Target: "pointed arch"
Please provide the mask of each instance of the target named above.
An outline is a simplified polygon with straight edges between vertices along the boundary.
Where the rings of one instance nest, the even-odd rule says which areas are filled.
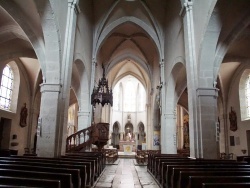
[[[155,45],[157,48],[157,52],[160,58],[161,56],[162,58],[162,53],[160,42],[158,37],[154,29],[147,24],[141,20],[135,17],[131,16],[125,16],[116,20],[111,23],[106,27],[105,27],[100,35],[99,39],[96,42],[96,48],[94,52],[94,57],[97,57],[97,55],[102,45],[105,40],[115,28],[119,26],[128,22],[129,22],[138,26],[144,30],[152,39],[153,40]]]

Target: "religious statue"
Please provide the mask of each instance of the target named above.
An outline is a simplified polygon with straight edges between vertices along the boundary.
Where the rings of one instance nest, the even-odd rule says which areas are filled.
[[[232,131],[236,131],[237,129],[237,117],[236,113],[233,109],[233,107],[231,107],[231,112],[229,112],[230,127],[231,132]]]
[[[20,126],[23,127],[27,126],[27,122],[28,110],[26,107],[26,103],[25,102],[22,108],[21,107],[20,118]]]
[[[129,140],[131,140],[131,133],[129,131],[128,136]]]

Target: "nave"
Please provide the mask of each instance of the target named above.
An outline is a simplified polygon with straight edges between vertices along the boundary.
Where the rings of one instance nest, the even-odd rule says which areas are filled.
[[[135,159],[121,158],[119,158],[116,163],[115,163],[111,165],[106,165],[106,166],[102,174],[96,183],[94,187],[95,188],[147,188],[159,188],[159,187],[152,176],[147,172],[147,166],[136,165]]]

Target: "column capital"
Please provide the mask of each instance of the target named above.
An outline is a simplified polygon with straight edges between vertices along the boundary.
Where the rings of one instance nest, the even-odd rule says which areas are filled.
[[[163,60],[159,62],[160,67],[163,68],[164,66],[164,59],[161,59]]]
[[[165,113],[164,116],[165,119],[176,119],[176,113]]]
[[[216,98],[218,97],[218,93],[219,89],[212,87],[214,88],[197,88],[196,93],[197,91],[197,95],[198,97],[205,96],[212,96]]]
[[[183,4],[183,5],[179,14],[181,17],[184,17],[188,11],[189,12],[191,9],[192,11],[193,2],[188,1],[184,3]]]
[[[97,62],[94,58],[92,61],[92,67],[97,67]]]
[[[48,92],[61,92],[62,85],[60,84],[53,84],[43,83],[41,84],[40,85],[40,89],[41,93]]]
[[[69,7],[73,9],[74,9],[76,14],[79,14],[81,12],[78,2],[79,4],[78,0],[68,0],[68,7]]]
[[[89,116],[90,114],[90,112],[88,111],[78,111],[78,116]]]
[[[188,10],[192,9],[193,3],[194,2],[189,1],[185,1],[187,2],[183,3],[184,7]]]

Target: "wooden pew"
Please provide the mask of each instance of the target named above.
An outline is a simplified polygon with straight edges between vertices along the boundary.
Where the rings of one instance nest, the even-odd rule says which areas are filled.
[[[90,169],[91,169],[88,173],[92,175],[93,173],[93,177],[94,177],[98,176],[100,172],[99,173],[98,163],[98,159],[94,157],[84,156],[80,158],[76,157],[62,156],[60,158],[56,158],[40,157],[21,156],[20,156],[13,156],[11,157],[17,160],[20,159],[25,160],[40,161],[44,161],[51,160],[56,162],[57,163],[63,162],[64,161],[69,162],[71,161],[84,163],[86,162],[88,163],[89,161],[91,165]],[[3,157],[0,157],[0,159],[3,159]],[[88,166],[87,169],[88,171]]]
[[[246,176],[250,177],[250,171],[209,171],[205,170],[207,171],[182,171],[180,172],[180,176],[176,187],[182,188],[186,187],[189,183],[190,178],[188,177],[203,176],[209,178],[210,176],[214,176],[218,177],[223,176],[234,177],[238,176],[241,177]],[[200,186],[198,187],[201,187],[201,183]],[[191,184],[192,186],[194,185],[192,184]],[[197,188],[196,186],[195,188]]]
[[[61,168],[75,169],[79,169],[80,170],[81,184],[82,187],[91,186],[93,183],[89,174],[87,174],[86,165],[78,165],[74,163],[64,163],[66,164],[60,163],[54,163],[54,161],[45,161],[47,162],[41,161],[26,161],[22,160],[6,159],[0,159],[0,164],[6,164],[23,165],[28,165],[44,167]]]
[[[17,186],[34,187],[38,187],[55,188],[61,188],[61,182],[59,180],[55,180],[41,179],[29,178],[15,177],[15,178],[7,176],[0,176],[0,181],[2,185],[8,185],[12,187]]]
[[[0,162],[0,169],[12,169],[28,171],[46,172],[50,172],[57,173],[55,172],[71,174],[72,175],[72,179],[73,187],[76,188],[80,188],[81,186],[80,170],[78,169],[58,168],[42,166],[27,165],[21,164],[23,165],[7,164],[1,164]]]
[[[7,184],[3,185],[0,184],[0,187],[9,188],[24,188],[24,186],[16,185],[5,185]],[[36,186],[37,187],[31,186],[25,186],[25,188],[39,188]]]
[[[61,173],[40,172],[28,171],[20,170],[6,169],[0,169],[0,173],[2,177],[3,176],[13,177],[14,180],[17,177],[27,178],[44,179],[55,180],[59,180],[61,183],[61,188],[73,188],[72,179],[72,178],[71,174]]]
[[[169,165],[167,166],[166,177],[162,179],[166,180],[165,181],[161,183],[164,187],[165,185],[171,187],[173,186],[173,182],[177,182],[179,178],[179,171],[184,170],[182,171],[189,170],[193,170],[202,168],[205,169],[215,169],[216,171],[216,168],[221,169],[221,168],[226,169],[231,168],[236,169],[240,168],[245,170],[246,169],[250,169],[250,165],[240,164],[237,165],[233,164],[215,164],[209,163],[205,164],[183,164]]]
[[[177,165],[175,166],[182,165],[221,165],[225,164],[230,165],[243,165],[248,163],[237,163],[236,161],[222,160],[185,160],[187,161],[183,160],[182,161],[178,160],[170,160],[167,162],[162,162],[162,163],[159,170],[160,172],[160,176],[158,179],[158,180],[163,186],[167,181],[167,185],[171,184],[170,183],[169,179],[172,177],[168,175],[171,174],[171,168],[170,170],[169,168],[170,166],[168,165]]]
[[[179,157],[181,156],[178,154],[162,154],[156,153],[158,154],[152,153],[149,152],[148,155],[148,160],[147,169],[152,172],[152,170],[154,163],[154,159],[157,157],[176,157],[174,158]]]
[[[137,150],[136,153],[135,158],[137,163],[140,164],[144,164],[145,162],[144,152],[141,150]]]
[[[86,178],[86,184],[89,185],[93,185],[95,180],[96,170],[95,165],[96,161],[94,160],[84,160],[74,159],[70,159],[64,158],[66,159],[59,158],[61,159],[55,158],[37,157],[30,157],[22,156],[18,157],[14,156],[16,157],[0,157],[0,161],[3,160],[7,160],[24,161],[28,162],[32,161],[35,162],[50,163],[57,164],[80,165],[84,165],[86,168],[86,173],[85,177],[87,178],[82,177],[84,182]]]
[[[192,175],[195,172],[199,173],[200,171],[202,175],[203,172],[207,173],[207,171],[209,176],[210,174],[208,173],[213,172],[216,174],[218,171],[218,173],[223,172],[227,172],[229,170],[235,172],[250,172],[250,168],[236,168],[232,167],[224,168],[221,166],[220,167],[218,166],[211,167],[207,166],[208,167],[196,168],[177,168],[173,169],[173,173],[171,178],[171,182],[170,186],[174,188],[178,187],[178,182],[179,182],[181,178],[181,173],[188,172],[186,173],[191,172]],[[187,179],[186,183],[188,180],[187,178],[186,181]],[[183,179],[184,181],[185,183],[185,180]]]
[[[242,183],[202,183],[202,188],[249,188],[250,186],[250,182],[246,182]]]
[[[97,156],[74,156],[64,155],[66,156],[61,156],[60,159],[69,160],[73,160],[81,162],[85,162],[90,161],[91,163],[92,170],[94,174],[95,179],[100,175],[103,170],[102,167],[102,163],[99,161],[103,159],[101,159]]]
[[[118,158],[118,150],[116,149],[104,149],[104,151],[103,151],[105,154],[106,162],[110,163],[114,163]]]
[[[205,183],[231,183],[249,183],[250,181],[250,176],[228,176],[224,175],[226,176],[190,176],[189,178],[189,182],[187,186],[183,187],[183,188],[187,187],[188,188],[202,188],[202,184]]]
[[[152,174],[157,178],[155,179],[159,179],[161,175],[161,172],[162,164],[166,162],[174,162],[172,161],[185,162],[194,161],[193,159],[185,158],[167,157],[169,158],[163,157],[165,158],[158,157],[160,158],[156,157],[158,158],[155,158],[154,164],[152,166]]]
[[[90,162],[91,164],[91,171],[93,172],[94,180],[96,180],[99,175],[100,175],[102,171],[100,166],[99,163],[99,159],[97,158],[85,156],[81,157],[67,156],[62,156],[61,155],[60,160],[67,161],[84,162]]]
[[[85,151],[79,151],[81,152],[73,153],[66,153],[65,156],[75,156],[79,157],[84,156],[94,157],[98,157],[99,159],[101,170],[102,171],[105,167],[106,162],[105,161],[105,157],[103,152],[99,151],[95,152],[91,151],[92,152],[88,151],[84,152]]]
[[[98,168],[98,160],[96,159],[91,158],[93,159],[89,158],[91,157],[83,158],[67,157],[62,156],[60,159],[60,161],[70,161],[74,162],[85,163],[85,164],[90,163],[91,173],[90,171],[93,181],[97,179],[97,178],[100,174],[101,173],[100,170],[102,169]]]

